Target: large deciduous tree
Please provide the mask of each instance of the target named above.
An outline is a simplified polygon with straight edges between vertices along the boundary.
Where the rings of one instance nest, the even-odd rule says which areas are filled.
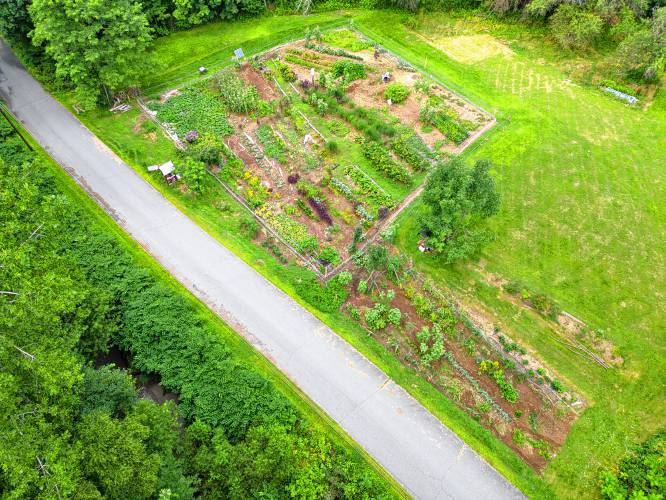
[[[147,45],[151,39],[151,31],[140,3],[129,0],[106,2],[102,0],[34,0],[29,9],[35,27],[31,34],[34,43],[44,45],[46,53],[56,61],[56,75],[72,82],[77,89],[80,104],[90,108],[107,91],[119,90],[137,84],[140,72],[148,63],[146,52]]]
[[[557,9],[550,19],[550,24],[552,33],[559,45],[566,49],[587,49],[593,45],[601,34],[604,26],[603,20],[599,16],[592,12],[577,7],[568,3],[563,3]]]
[[[428,244],[444,257],[448,263],[469,257],[483,245],[492,239],[492,233],[483,226],[482,221],[498,212],[500,199],[493,178],[489,175],[490,162],[486,160],[478,160],[472,169],[468,168],[461,159],[455,158],[448,163],[439,166],[429,179],[423,194],[423,200],[429,212],[422,217],[422,226],[428,237]]]

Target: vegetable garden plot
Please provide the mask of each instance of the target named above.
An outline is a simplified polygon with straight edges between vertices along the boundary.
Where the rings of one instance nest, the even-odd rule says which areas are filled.
[[[170,92],[163,101],[149,104],[157,119],[188,144],[185,153],[215,170],[219,179],[249,206],[256,216],[307,261],[316,263],[323,273],[346,261],[382,228],[382,223],[423,181],[429,170],[477,128],[492,119],[411,70],[408,65],[386,53],[375,50],[372,43],[347,29],[282,46],[235,68],[226,68],[208,79],[178,93]],[[187,185],[188,174],[182,175]]]
[[[485,427],[491,430],[535,469],[541,469],[555,454],[564,441],[570,427],[578,416],[572,406],[579,398],[532,358],[523,347],[500,334],[498,344],[493,342],[460,311],[444,292],[409,268],[407,260],[398,254],[386,243],[370,246],[365,254],[357,257],[351,270],[353,276],[351,296],[343,308],[348,316],[362,325],[373,338],[383,345],[405,366],[413,370]]]

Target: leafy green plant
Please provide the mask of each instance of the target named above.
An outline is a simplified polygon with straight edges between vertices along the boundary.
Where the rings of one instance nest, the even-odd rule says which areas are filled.
[[[633,446],[614,470],[606,470],[601,473],[601,497],[608,500],[624,499],[662,498],[666,487],[666,432],[662,431],[653,436],[643,443]]]
[[[428,147],[418,135],[411,131],[407,132],[402,131],[397,139],[391,142],[391,146],[395,154],[400,158],[410,164],[413,169],[417,171],[424,171],[429,169],[432,165],[431,158],[432,154]]]
[[[391,100],[393,104],[398,104],[404,102],[410,94],[410,89],[405,85],[399,82],[393,82],[388,84],[384,90],[384,98]]]
[[[350,177],[367,200],[377,206],[393,207],[395,203],[391,196],[381,190],[376,184],[371,181],[365,173],[353,165],[350,165],[345,168],[345,174]]]
[[[388,178],[404,183],[411,183],[411,177],[409,171],[403,166],[394,161],[387,150],[379,143],[372,141],[364,141],[362,148],[364,156],[371,162],[373,166]]]
[[[284,80],[288,82],[292,82],[296,80],[296,75],[293,70],[290,66],[280,61],[276,61],[274,60],[278,69],[279,74]]]
[[[336,78],[342,77],[344,81],[349,82],[360,79],[366,78],[366,68],[364,64],[343,60],[337,60],[331,67],[331,74]]]
[[[255,134],[257,138],[262,145],[265,153],[268,157],[276,159],[280,164],[287,164],[287,159],[286,152],[287,148],[285,144],[273,131],[270,126],[266,124],[263,124],[255,130]]]
[[[341,282],[339,275],[322,285],[314,274],[310,276],[300,280],[296,285],[297,293],[309,303],[324,312],[333,312],[339,310],[347,298],[348,292],[344,283],[344,277]]]
[[[198,161],[191,157],[187,157],[182,166],[177,169],[182,174],[183,180],[191,191],[195,193],[202,193],[205,183],[206,175],[207,177],[205,163]]]
[[[521,429],[515,428],[512,435],[512,439],[514,443],[518,446],[522,448],[523,447],[527,444],[527,438],[525,434]]]
[[[459,145],[468,137],[469,133],[465,127],[455,116],[452,111],[444,108],[437,107],[433,107],[429,105],[424,105],[420,111],[419,118],[421,122],[435,127],[450,140]]]
[[[318,258],[319,260],[328,264],[337,265],[341,260],[339,255],[335,247],[327,246],[319,253]]]

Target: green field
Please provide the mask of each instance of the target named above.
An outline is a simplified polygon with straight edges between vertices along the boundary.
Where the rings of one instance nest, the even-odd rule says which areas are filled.
[[[399,219],[401,249],[414,255],[416,266],[469,300],[483,302],[512,336],[534,349],[563,379],[582,393],[591,405],[574,426],[565,445],[542,475],[547,487],[561,498],[596,495],[599,467],[614,464],[629,445],[657,430],[666,411],[664,352],[666,274],[662,241],[666,241],[666,193],[664,171],[666,164],[666,98],[661,90],[647,111],[628,107],[592,87],[577,84],[563,71],[577,64],[544,42],[536,32],[471,17],[456,18],[433,14],[420,21],[388,12],[352,12],[356,28],[497,116],[499,125],[466,153],[466,157],[492,159],[503,200],[501,213],[491,222],[498,238],[482,255],[484,269],[507,278],[520,280],[531,289],[549,294],[565,309],[606,334],[627,361],[622,368],[607,370],[581,360],[549,339],[547,322],[498,298],[497,291],[483,283],[477,262],[449,268],[415,251],[416,233],[415,216],[420,209],[418,202]],[[307,25],[333,26],[347,22],[343,15],[334,13],[305,17],[266,18],[238,23],[216,23],[160,39],[153,52],[158,65],[143,79],[150,94],[193,80],[200,65],[216,68],[228,63],[232,49],[241,45],[248,54],[299,37]],[[535,496],[546,496],[541,480],[521,465],[511,452],[427,385],[394,361],[384,350],[339,315],[317,314],[425,403],[438,416],[525,491]],[[230,210],[215,207],[205,198],[195,199],[169,189],[153,176],[150,181],[204,228],[290,294],[296,295],[289,278],[297,270],[283,267],[265,251],[238,235],[239,210],[229,199]],[[110,116],[106,113],[81,117],[89,127],[148,179],[144,166],[171,157],[174,149],[162,138],[150,146],[140,136],[128,133],[133,115]],[[482,55],[464,60],[465,52],[473,49]],[[449,51],[456,59],[448,58],[437,46]],[[459,35],[482,38],[450,39]]]
[[[501,121],[499,129],[467,155],[471,158],[492,158],[503,200],[501,213],[491,222],[498,239],[482,253],[485,270],[524,282],[529,288],[549,294],[565,309],[596,328],[602,329],[626,360],[622,369],[605,371],[568,353],[544,335],[544,323],[497,299],[497,291],[483,284],[475,264],[447,268],[432,258],[416,257],[420,268],[465,295],[486,302],[519,339],[534,347],[542,357],[594,403],[574,426],[564,447],[544,474],[562,498],[595,490],[599,466],[613,464],[631,442],[642,439],[662,426],[666,407],[664,394],[666,310],[664,301],[666,270],[663,243],[666,239],[666,195],[665,176],[666,96],[662,90],[648,110],[632,109],[592,88],[571,83],[560,68],[567,62],[553,58],[553,49],[526,42],[520,33],[508,33],[499,26],[470,23],[474,33],[497,32],[515,52],[512,56],[498,55],[467,65],[442,56],[422,38],[436,39],[447,25],[447,36],[470,34],[468,25],[446,16],[431,16],[415,33],[374,16],[357,24],[391,49],[427,67],[432,74],[494,112]],[[412,253],[417,239],[414,221],[420,207],[416,205],[400,219],[402,249]]]

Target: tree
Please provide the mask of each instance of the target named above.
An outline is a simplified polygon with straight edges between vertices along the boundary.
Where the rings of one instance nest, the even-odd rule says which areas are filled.
[[[16,40],[24,40],[33,26],[28,11],[29,0],[2,0],[0,3],[0,35],[6,38]]]
[[[122,420],[116,420],[103,411],[97,411],[85,415],[78,429],[78,437],[83,449],[83,458],[81,468],[85,475],[92,480],[101,494],[110,499],[147,498],[155,492],[160,461],[159,455],[147,449],[146,442],[150,436],[150,428],[144,425],[135,417],[131,415]]]
[[[145,51],[151,38],[151,31],[140,3],[130,0],[120,0],[112,2],[104,2],[100,0],[34,0],[29,9],[35,27],[31,34],[35,45],[44,45],[46,54],[55,60],[56,75],[71,82],[76,87],[80,104],[85,107],[92,107],[109,91],[114,91],[138,84],[138,74],[150,63]]]
[[[422,228],[428,236],[428,244],[445,257],[447,263],[466,258],[473,254],[484,244],[492,239],[492,234],[482,226],[482,221],[498,212],[499,206],[499,196],[496,191],[494,179],[488,173],[491,166],[490,161],[479,159],[471,170],[458,158],[454,158],[449,163],[440,165],[429,179],[423,193],[423,201],[429,211],[421,220]]]
[[[603,21],[599,16],[568,3],[563,3],[557,9],[550,19],[550,24],[553,35],[560,46],[566,49],[586,49],[592,46],[602,32],[603,26]]]
[[[102,410],[114,417],[121,417],[127,415],[137,401],[137,395],[132,377],[126,372],[117,368],[113,365],[105,365],[96,370],[87,366],[83,371],[84,376],[79,393],[80,397],[79,412],[84,415],[93,411]]]
[[[655,9],[651,23],[644,21],[641,28],[625,38],[620,45],[616,57],[617,66],[624,75],[632,79],[638,80],[655,81],[664,69],[666,61],[666,7]]]

